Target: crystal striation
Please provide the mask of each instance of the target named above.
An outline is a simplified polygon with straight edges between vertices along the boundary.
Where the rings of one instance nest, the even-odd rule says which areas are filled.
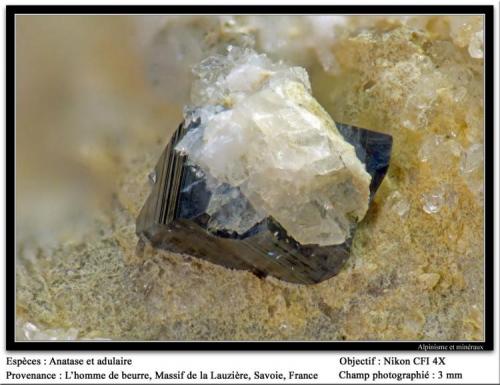
[[[269,214],[262,219],[239,188],[220,183],[219,190],[210,190],[214,177],[206,173],[198,166],[189,161],[188,157],[175,150],[175,146],[186,133],[199,127],[200,120],[181,124],[162,154],[155,169],[157,177],[150,194],[137,220],[137,234],[149,240],[154,246],[176,252],[189,254],[229,268],[249,270],[260,276],[271,275],[286,281],[307,284],[316,283],[331,277],[337,273],[349,256],[356,225],[351,223],[350,236],[342,244],[322,246],[317,244],[302,244],[289,235],[286,228]],[[372,199],[388,169],[392,144],[392,136],[338,123],[338,130],[355,149],[357,158],[364,163],[371,178],[369,190]],[[227,230],[223,225],[243,217],[251,218],[255,223],[247,230],[240,234],[233,230]],[[223,194],[226,202],[214,211],[209,207],[212,197]]]
[[[312,95],[307,72],[302,67],[290,67],[280,62],[272,62],[267,56],[251,50],[232,47],[226,55],[215,55],[204,60],[194,71],[199,77],[194,83],[192,95],[194,107],[186,113],[187,120],[200,119],[197,128],[189,130],[175,148],[188,155],[191,162],[215,178],[209,189],[218,191],[210,202],[210,209],[217,210],[231,199],[224,185],[236,187],[242,192],[262,219],[267,215],[271,215],[286,228],[289,234],[300,243],[325,245],[342,244],[350,235],[351,225],[364,217],[368,208],[370,176],[356,154],[353,146],[344,139],[331,118]],[[243,217],[232,226],[224,225],[240,234],[254,225],[253,217]]]
[[[165,150],[155,172],[153,193],[139,217],[137,231],[158,246],[203,257],[232,268],[250,269],[262,275],[270,274],[289,281],[307,283],[319,281],[335,273],[348,256],[355,228],[365,215],[370,201],[387,170],[392,142],[389,136],[341,124],[337,125],[312,95],[307,71],[300,67],[291,67],[281,62],[275,62],[251,49],[228,46],[225,54],[211,55],[192,70],[197,78],[194,82],[191,97],[193,105],[185,109],[185,119]]]

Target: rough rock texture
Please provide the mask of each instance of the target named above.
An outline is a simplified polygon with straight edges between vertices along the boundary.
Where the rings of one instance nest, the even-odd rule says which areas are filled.
[[[392,134],[394,141],[391,168],[355,237],[352,256],[344,269],[335,278],[313,286],[291,285],[271,278],[259,279],[249,272],[229,270],[200,260],[147,247],[136,254],[135,219],[149,191],[146,174],[154,167],[166,138],[181,116],[150,133],[151,122],[147,108],[133,108],[141,99],[123,102],[128,118],[123,120],[125,127],[133,121],[142,129],[130,132],[126,143],[108,139],[104,152],[121,154],[109,176],[115,182],[112,213],[97,217],[90,236],[60,240],[55,249],[42,248],[36,231],[29,245],[20,241],[18,252],[17,289],[17,312],[21,327],[26,320],[43,329],[65,329],[60,338],[67,338],[77,328],[79,338],[240,340],[244,339],[345,340],[481,340],[483,336],[483,205],[482,201],[483,75],[482,47],[476,34],[483,29],[480,18],[430,16],[426,17],[349,17],[337,32],[313,39],[336,63],[327,74],[316,54],[297,42],[307,34],[300,32],[289,47],[288,57],[295,65],[306,58],[314,95],[335,120]],[[279,24],[259,19],[261,36],[268,36],[268,46],[279,47],[283,34],[267,33]],[[101,88],[109,77],[128,85],[131,70],[122,74],[111,71],[99,79]],[[108,163],[90,154],[79,162],[93,165],[93,170],[103,170]],[[70,31],[78,28],[89,33],[100,20],[84,27],[72,21]],[[137,87],[132,86],[117,94],[137,95]],[[79,49],[94,59],[97,53],[79,44]],[[46,110],[60,111],[60,97],[53,109],[45,105]],[[17,107],[20,114],[30,110],[22,103]],[[45,29],[39,28],[37,36],[41,38]],[[302,47],[297,53],[290,49],[298,45]],[[165,56],[178,58],[166,49]],[[123,63],[122,53],[114,59]],[[36,51],[29,51],[37,62]],[[23,76],[31,74],[29,65]],[[119,30],[126,36],[129,28]],[[103,40],[100,32],[95,41]]]

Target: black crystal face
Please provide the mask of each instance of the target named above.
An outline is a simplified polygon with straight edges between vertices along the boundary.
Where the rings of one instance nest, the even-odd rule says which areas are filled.
[[[186,132],[197,127],[197,122],[191,122],[188,126],[181,124],[164,150],[155,169],[156,181],[148,198],[137,219],[136,231],[139,236],[147,238],[153,246],[181,253],[189,254],[229,268],[248,270],[262,277],[269,275],[294,283],[309,284],[320,282],[336,275],[349,256],[356,226],[351,227],[351,236],[343,244],[330,246],[302,245],[289,236],[286,230],[273,218],[269,216],[257,222],[249,229],[242,234],[221,228],[220,224],[229,220],[232,216],[251,215],[255,211],[252,205],[238,188],[225,184],[219,186],[223,191],[211,191],[208,185],[208,178],[214,178],[205,174],[197,165],[191,164],[187,158],[174,150],[175,146]],[[388,169],[392,145],[392,136],[344,124],[336,124],[339,130],[346,140],[355,147],[357,157],[366,165],[366,169],[372,178],[370,186],[370,200],[372,200]],[[236,201],[223,206],[217,211],[209,215],[207,210],[212,194],[231,192],[231,199]]]

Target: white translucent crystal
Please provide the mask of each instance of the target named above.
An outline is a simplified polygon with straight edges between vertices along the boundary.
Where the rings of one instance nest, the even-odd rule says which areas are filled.
[[[226,56],[216,55],[203,60],[193,71],[198,77],[193,86],[191,99],[198,109],[196,113],[200,120],[200,127],[189,131],[175,148],[189,155],[191,161],[222,183],[239,188],[258,213],[265,213],[275,218],[301,244],[340,245],[349,237],[351,225],[364,217],[368,208],[370,176],[366,171],[364,165],[356,156],[354,147],[345,141],[331,118],[312,96],[308,76],[304,68],[288,66],[280,62],[273,62],[265,54],[257,54],[254,50],[231,47]],[[228,224],[236,229],[244,228],[250,222],[234,224],[230,220]],[[217,197],[221,204],[227,203],[225,199]]]
[[[427,193],[422,194],[423,208],[424,211],[429,214],[433,214],[439,212],[445,202],[446,191],[444,187],[440,186]]]
[[[471,145],[463,154],[460,166],[460,170],[469,189],[476,197],[480,203],[482,202],[484,194],[484,185],[483,168],[484,160],[483,145],[477,143]]]
[[[444,140],[444,136],[440,135],[433,135],[431,136],[427,136],[422,143],[418,154],[419,158],[422,162],[428,162],[431,158],[437,149],[442,144]]]
[[[458,16],[449,17],[450,32],[450,36],[455,44],[460,47],[467,47],[471,57],[476,58],[483,58],[483,16]]]
[[[461,145],[455,140],[451,138],[447,138],[443,135],[427,135],[424,139],[418,153],[419,159],[423,162],[428,162],[434,172],[439,173],[444,169],[448,169],[454,165],[462,154],[463,151]]]
[[[461,164],[460,168],[462,173],[469,173],[483,166],[483,148],[482,144],[473,144],[462,154]]]
[[[25,322],[20,325],[16,325],[23,332],[19,337],[20,340],[35,341],[39,341],[62,340],[69,341],[77,339],[79,334],[78,330],[74,328],[64,329],[60,328],[54,329],[42,329],[30,322]]]
[[[389,196],[388,201],[389,206],[393,212],[394,212],[402,218],[406,217],[410,209],[411,205],[409,201],[398,191],[395,191]]]
[[[482,30],[475,33],[470,41],[468,48],[469,53],[471,57],[479,59],[483,58],[483,30]]]
[[[379,65],[382,68],[375,78],[375,82],[371,92],[377,95],[384,95],[384,96],[397,113],[398,119],[403,127],[410,130],[422,130],[427,128],[429,118],[438,97],[438,89],[444,87],[443,77],[434,70],[434,66],[431,60],[427,56],[420,54],[414,54],[406,60],[402,60],[392,65],[388,60],[386,63],[380,62]],[[369,35],[363,38],[369,41]]]
[[[317,56],[318,60],[326,73],[338,73],[339,67],[332,49],[332,46],[336,39],[337,31],[338,28],[345,26],[347,20],[345,16],[329,15],[323,15],[319,16],[307,16],[311,24],[313,33],[311,37],[311,42]]]
[[[212,230],[225,230],[229,229],[238,233],[242,234],[249,230],[254,225],[265,219],[265,213],[259,212],[248,207],[248,201],[242,197],[241,192],[237,189],[231,188],[226,184],[222,184],[209,175],[206,175],[207,187],[211,190],[212,194],[206,211],[210,216],[210,220],[207,226]]]

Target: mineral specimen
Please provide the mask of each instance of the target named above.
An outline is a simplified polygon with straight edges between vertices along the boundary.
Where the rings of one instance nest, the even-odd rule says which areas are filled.
[[[366,214],[369,202],[382,180],[388,166],[392,141],[390,136],[345,125],[336,125],[312,96],[307,73],[301,67],[289,67],[282,63],[276,63],[250,49],[229,48],[227,55],[214,55],[203,61],[195,70],[198,77],[193,86],[192,99],[195,105],[186,110],[185,121],[175,133],[156,166],[153,190],[138,218],[137,233],[146,237],[156,246],[191,254],[231,268],[248,269],[260,275],[272,275],[291,282],[307,283],[318,282],[335,274],[348,257],[356,225]]]
[[[17,18],[16,25],[17,85],[37,84],[16,89],[17,122],[16,131],[16,326],[19,332],[15,339],[47,339],[56,329],[61,340],[73,329],[70,337],[80,339],[107,337],[114,340],[163,341],[355,341],[366,340],[389,341],[484,341],[485,215],[482,198],[484,182],[484,143],[493,129],[485,118],[484,58],[475,58],[478,32],[486,27],[482,16],[432,15],[362,15],[344,16],[344,24],[331,27],[333,15],[291,16],[247,15],[228,16],[232,29],[246,29],[256,37],[255,50],[308,69],[314,96],[334,120],[390,134],[394,139],[389,170],[362,224],[356,230],[350,259],[354,262],[337,276],[318,285],[292,285],[273,279],[260,280],[252,274],[147,246],[137,258],[135,220],[154,182],[160,183],[160,174],[146,182],[163,149],[156,150],[160,136],[165,147],[179,122],[179,107],[188,103],[192,66],[208,55],[200,45],[210,27],[205,18],[221,19],[215,15],[197,15],[196,24],[187,15],[143,16],[122,18],[97,16],[80,18]],[[432,194],[442,186],[446,189],[440,211],[430,214],[424,212],[422,194]],[[113,203],[110,210],[96,211],[92,202]],[[72,55],[53,55],[56,45]],[[166,96],[162,100],[152,93],[152,86]],[[107,50],[101,49],[104,43],[121,41]],[[51,146],[54,138],[61,138],[64,146]],[[448,203],[454,191],[458,202],[453,206]],[[300,28],[308,22],[318,30]],[[481,44],[479,53],[492,56]],[[318,48],[326,59],[319,62]],[[30,333],[34,324],[41,333]],[[457,156],[455,142],[463,149]],[[146,31],[139,39],[134,31]],[[82,193],[76,200],[73,189]]]

